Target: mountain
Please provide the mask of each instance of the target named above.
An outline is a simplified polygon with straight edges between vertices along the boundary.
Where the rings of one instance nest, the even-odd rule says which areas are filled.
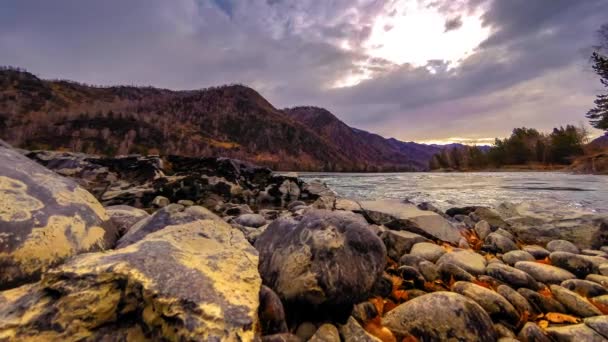
[[[409,171],[426,169],[430,158],[440,148],[416,143],[406,143],[349,127],[326,110],[314,107],[298,107],[285,110],[278,110],[253,89],[240,85],[221,86],[201,90],[183,91],[131,86],[97,87],[64,80],[43,80],[28,72],[12,68],[1,68],[0,73],[0,137],[13,145],[27,149],[63,150],[105,155],[148,154],[170,154],[188,156],[224,156],[249,161],[278,170],[351,171]]]

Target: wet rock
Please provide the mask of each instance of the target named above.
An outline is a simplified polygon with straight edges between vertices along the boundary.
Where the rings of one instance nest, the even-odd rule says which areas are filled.
[[[527,322],[520,331],[517,337],[521,342],[551,342],[551,340],[549,339],[538,325],[532,322]]]
[[[353,317],[349,317],[345,325],[339,325],[339,330],[340,334],[344,341],[369,342],[380,342],[380,340],[374,336],[366,332],[361,326]]]
[[[573,274],[567,271],[557,267],[549,265],[533,262],[524,261],[520,261],[515,264],[515,268],[523,271],[529,274],[538,281],[543,283],[550,284],[558,284],[566,280],[577,278]]]
[[[255,245],[260,254],[259,270],[265,283],[274,290],[283,300],[312,305],[351,305],[360,301],[369,293],[377,279],[382,274],[386,261],[386,250],[381,240],[369,229],[367,224],[361,216],[353,213],[340,211],[310,210],[305,213],[300,221],[287,218],[280,218],[271,223],[263,234],[256,240]]]
[[[479,275],[485,273],[485,268],[487,263],[484,257],[478,254],[473,251],[467,250],[462,250],[454,249],[454,250],[445,254],[439,258],[436,265],[440,266],[447,263],[455,265],[474,275]]]
[[[6,289],[37,280],[44,271],[61,263],[69,257],[85,252],[104,250],[113,247],[118,237],[118,232],[112,223],[106,211],[94,196],[71,180],[60,176],[30,160],[13,149],[0,145],[0,270],[0,289]]]
[[[258,311],[262,333],[263,335],[267,335],[288,332],[283,305],[278,295],[267,286],[262,286],[260,292],[260,305]]]
[[[150,216],[146,211],[140,209],[125,205],[116,205],[114,206],[110,206],[105,208],[107,213],[115,227],[116,227],[118,231],[120,236],[124,235],[134,224],[141,220]]]
[[[585,276],[585,280],[591,281],[599,284],[607,288],[608,288],[608,276],[604,276],[595,274],[589,274],[586,278]]]
[[[264,336],[261,338],[262,342],[305,342],[305,340],[303,340],[299,337],[296,335],[289,333],[282,333],[280,334],[276,334]]]
[[[409,250],[410,255],[420,256],[422,258],[432,262],[436,262],[442,255],[446,253],[446,250],[442,247],[436,244],[427,242],[421,242],[414,244],[410,251]]]
[[[578,277],[583,278],[587,275],[593,272],[594,265],[591,261],[587,260],[584,256],[571,253],[567,252],[558,252],[560,251],[551,253],[549,257],[552,264],[556,266],[571,272]]]
[[[448,292],[434,292],[408,301],[400,305],[386,314],[382,320],[382,324],[388,328],[399,337],[411,334],[422,341],[440,341],[452,339],[457,336],[459,341],[495,341],[497,337],[491,319],[481,306],[470,299],[456,293]]]
[[[515,250],[507,252],[503,255],[502,256],[502,260],[507,264],[511,266],[513,266],[516,262],[521,261],[535,261],[535,257],[529,253],[525,251],[521,250]]]
[[[566,309],[561,303],[554,299],[549,297],[544,296],[535,291],[525,288],[521,288],[516,291],[520,294],[534,307],[536,312],[540,312],[544,313],[549,312],[553,312],[566,313]]]
[[[531,314],[537,314],[541,313],[531,306],[527,299],[519,293],[506,285],[501,285],[496,288],[497,293],[504,297],[507,301],[511,303],[520,314],[524,314],[525,311]]]
[[[589,327],[605,338],[608,339],[608,315],[601,315],[603,316],[598,316],[586,318],[584,319],[584,323]]]
[[[304,341],[308,341],[315,333],[317,330],[317,328],[313,323],[309,322],[302,322],[297,328],[295,332],[295,333],[300,339]]]
[[[409,252],[414,245],[420,242],[428,241],[429,240],[417,234],[405,231],[401,231],[387,230],[381,234],[381,237],[387,250],[388,256],[394,259],[394,260],[398,260],[401,256]]]
[[[510,266],[495,263],[489,265],[486,269],[486,274],[490,275],[500,281],[508,284],[516,288],[523,287],[534,289],[538,289],[540,288],[538,284],[534,278],[525,272]]]
[[[589,317],[593,316],[602,315],[602,312],[596,307],[583,297],[574,292],[560,286],[556,285],[551,285],[550,289],[554,296],[567,310],[571,312],[575,315],[581,317]]]
[[[203,220],[217,217],[205,208],[198,206],[186,207],[176,204],[171,204],[159,210],[152,215],[134,224],[125,235],[121,237],[117,243],[116,248],[122,248],[139,241],[149,234],[163,229],[168,226],[182,224],[195,221],[201,219]]]
[[[494,253],[506,253],[510,251],[517,250],[518,248],[516,244],[510,239],[504,236],[497,233],[490,233],[484,241],[484,250],[490,251]]]
[[[495,320],[503,319],[511,324],[516,324],[519,320],[519,314],[515,308],[503,297],[499,294],[493,291],[478,285],[471,283],[462,281],[458,281],[453,285],[452,290],[473,300],[477,303]]]
[[[551,252],[540,246],[536,245],[527,245],[523,247],[522,246],[522,250],[527,252],[531,254],[535,259],[543,259],[549,256]]]
[[[426,281],[432,282],[438,279],[439,279],[439,271],[436,265],[428,261],[424,261],[418,264],[418,268],[421,274],[422,274]]]
[[[584,324],[573,324],[575,325],[559,326],[551,326],[545,330],[548,336],[552,339],[557,342],[572,342],[576,341],[595,342],[604,342],[606,341],[605,337],[604,337],[591,328]]]
[[[256,214],[243,214],[234,219],[234,221],[238,224],[248,227],[258,228],[266,224],[266,220],[262,215]]]
[[[608,294],[608,289],[597,283],[591,281],[578,279],[572,279],[564,281],[560,284],[561,286],[577,293],[585,297],[594,297],[603,295]]]
[[[314,342],[340,342],[340,335],[338,329],[334,325],[326,323],[320,326],[312,337],[307,341]]]
[[[461,237],[458,230],[454,227],[443,217],[431,211],[426,211],[418,209],[415,205],[394,200],[381,200],[377,201],[364,201],[360,202],[363,211],[373,222],[379,225],[384,225],[390,229],[399,230],[403,230],[422,235],[428,238],[435,239],[452,243],[457,244]]]
[[[458,266],[454,264],[448,263],[444,263],[439,266],[438,271],[439,271],[441,278],[444,283],[449,284],[452,279],[456,281],[472,281],[476,278],[474,276]]]
[[[547,244],[546,248],[551,252],[557,252],[555,251],[566,252],[575,254],[579,254],[580,252],[579,248],[577,247],[572,243],[568,241],[564,240],[554,240],[547,243]]]
[[[171,203],[169,199],[163,196],[157,196],[152,200],[151,205],[156,208],[161,208],[165,207]]]
[[[489,223],[487,221],[483,220],[476,223],[474,229],[480,239],[483,240],[491,233],[492,233],[492,230]]]
[[[79,339],[102,340],[110,331],[114,337],[122,336],[123,341],[134,331],[145,331],[145,338],[153,340],[253,340],[258,326],[258,309],[261,280],[257,270],[257,253],[239,232],[209,212],[209,218],[167,228],[148,235],[142,240],[125,248],[107,252],[83,254],[58,267],[46,272],[40,283],[28,288],[11,290],[15,292],[0,301],[0,335],[11,340],[25,340],[42,337],[46,340],[75,340]]]

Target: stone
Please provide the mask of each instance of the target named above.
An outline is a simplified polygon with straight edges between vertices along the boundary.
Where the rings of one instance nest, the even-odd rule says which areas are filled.
[[[287,333],[279,333],[281,334],[277,334],[262,336],[261,341],[264,342],[305,342],[295,334]]]
[[[410,334],[422,341],[495,341],[497,337],[491,318],[479,304],[466,297],[456,293],[440,291],[417,297],[402,304],[387,313],[382,320],[382,325],[391,330],[398,338]]]
[[[534,256],[527,252],[522,250],[515,250],[507,252],[503,255],[502,256],[502,260],[507,264],[511,266],[513,266],[516,262],[521,261],[534,261],[536,260]]]
[[[172,226],[150,234],[140,241],[121,249],[106,252],[82,254],[47,272],[39,284],[16,289],[10,294],[3,292],[0,301],[0,335],[10,340],[27,340],[37,338],[47,340],[103,340],[108,337],[112,340],[143,339],[142,330],[150,340],[253,340],[258,329],[258,309],[261,280],[257,270],[258,259],[256,251],[241,234],[209,211],[209,218]]]
[[[110,219],[118,231],[120,236],[124,235],[134,224],[150,216],[146,211],[131,206],[125,205],[116,205],[114,206],[109,206],[105,208],[108,215]]]
[[[608,315],[600,315],[602,316],[589,317],[584,319],[584,323],[589,327],[591,328],[596,332],[604,337],[604,338],[608,339]]]
[[[411,255],[419,256],[422,258],[432,262],[436,262],[442,255],[446,253],[445,248],[436,244],[427,242],[422,242],[414,244],[409,253]]]
[[[558,284],[566,280],[576,278],[576,276],[569,272],[560,268],[550,265],[533,262],[524,261],[520,261],[515,264],[515,268],[523,271],[529,274],[538,281],[543,283],[550,284]]]
[[[388,256],[397,261],[400,257],[409,252],[414,245],[420,242],[425,242],[429,240],[417,234],[406,231],[401,231],[387,230],[381,234],[381,237],[387,250]]]
[[[427,261],[423,261],[418,264],[418,269],[425,279],[426,281],[431,282],[435,281],[435,280],[439,279],[439,271],[436,265],[431,262]]]
[[[237,216],[245,214],[253,214],[253,210],[246,204],[235,204],[227,203],[223,209],[223,212],[224,216]]]
[[[599,284],[607,288],[608,288],[608,276],[604,276],[595,274],[590,274],[585,277],[585,280],[591,281]]]
[[[541,328],[536,324],[532,322],[527,322],[520,331],[517,337],[521,342],[552,342],[545,334]]]
[[[258,228],[266,224],[266,220],[262,215],[256,214],[242,214],[234,219],[234,221],[238,224],[248,227]]]
[[[515,308],[506,299],[496,292],[481,286],[469,282],[459,281],[452,286],[452,291],[460,294],[473,300],[477,303],[495,320],[503,319],[514,326],[519,320],[519,314]]]
[[[584,255],[595,256],[606,258],[608,258],[608,253],[605,252],[600,250],[590,249],[582,249],[580,253]]]
[[[499,342],[506,338],[509,339],[515,339],[515,335],[511,329],[510,329],[503,324],[499,323],[495,323],[497,324],[494,324],[494,329],[496,332],[498,336],[500,336]]]
[[[255,244],[260,256],[259,271],[266,285],[272,288],[284,301],[301,303],[314,306],[325,304],[332,306],[351,305],[365,299],[384,269],[386,262],[386,250],[381,240],[369,229],[366,221],[359,215],[350,212],[319,210],[312,209],[303,215],[300,221],[289,218],[280,218],[272,222],[264,232],[257,239]]]
[[[475,277],[460,267],[450,263],[444,263],[440,264],[438,270],[442,280],[445,284],[449,284],[452,279],[456,281],[474,281]]]
[[[339,331],[335,326],[331,324],[325,323],[319,327],[315,333],[308,341],[313,342],[341,342]]]
[[[525,287],[533,289],[539,289],[540,287],[534,278],[525,272],[510,266],[495,263],[487,266],[486,270],[486,274],[493,277],[501,282],[506,283],[514,287],[514,288]]]
[[[194,201],[190,200],[179,200],[178,199],[177,204],[182,205],[186,207],[192,206],[195,205]]]
[[[360,324],[353,317],[349,317],[346,323],[339,326],[339,330],[340,334],[344,341],[369,342],[381,342],[381,340],[370,334],[362,328]]]
[[[572,342],[576,341],[595,342],[605,342],[607,339],[588,326],[584,324],[572,324],[574,325],[558,326],[551,326],[545,330],[547,334],[553,341],[560,342]]]
[[[566,252],[575,254],[579,254],[580,252],[579,248],[571,242],[564,240],[554,240],[547,243],[547,244],[546,248],[551,252],[557,252],[555,251]]]
[[[454,249],[453,251],[446,253],[439,258],[436,264],[439,266],[442,264],[447,263],[453,264],[474,275],[480,275],[485,273],[485,269],[487,262],[484,257],[470,250],[464,250]]]
[[[516,244],[510,239],[504,236],[497,233],[491,233],[485,238],[483,248],[494,253],[506,253],[510,251],[517,250],[518,248]]]
[[[417,268],[420,263],[426,260],[418,256],[416,256],[409,254],[403,254],[399,260],[399,265],[403,265],[410,266]]]
[[[510,240],[515,241],[515,237],[511,233],[506,230],[502,228],[498,228],[495,232],[495,233],[503,236],[509,239]]]
[[[593,316],[602,315],[602,312],[585,298],[576,293],[565,288],[557,285],[550,285],[550,289],[556,299],[570,312],[577,316],[582,317],[589,317]]]
[[[287,206],[287,209],[290,210],[299,206],[306,206],[306,203],[302,201],[298,200],[290,202]]]
[[[426,211],[418,209],[415,205],[401,202],[397,200],[379,200],[377,201],[363,201],[359,203],[365,215],[371,219],[371,221],[379,225],[384,225],[390,229],[399,230],[404,230],[424,236],[429,238],[447,242],[457,244],[461,236],[458,230],[454,227],[443,217],[431,211]]]
[[[604,264],[602,264],[598,267],[598,271],[600,274],[601,275],[608,276],[608,263]]]
[[[163,196],[156,196],[152,201],[151,203],[153,207],[160,208],[166,207],[167,206],[171,203],[169,199]]]
[[[483,240],[491,233],[492,233],[492,230],[490,225],[487,221],[484,220],[477,222],[474,227],[474,229],[480,239]]]
[[[357,304],[353,307],[352,316],[361,322],[366,322],[377,316],[379,314],[375,305],[369,301],[365,301]]]
[[[551,312],[566,313],[565,307],[559,302],[553,298],[544,296],[535,291],[525,288],[521,288],[516,291],[520,294],[533,306],[536,312],[543,313]]]
[[[262,285],[259,298],[260,303],[258,311],[258,315],[260,320],[261,330],[263,335],[268,335],[288,332],[283,305],[279,297],[273,290],[266,286]]]
[[[297,182],[290,179],[285,179],[278,189],[279,193],[280,192],[282,200],[287,202],[292,201],[299,199],[301,191],[299,186],[298,186]]]
[[[73,181],[57,174],[32,161],[6,145],[0,145],[0,270],[0,290],[14,287],[38,280],[47,269],[60,264],[70,257],[81,253],[104,250],[113,247],[118,237],[118,233],[106,211],[94,196]]]
[[[407,281],[412,281],[415,287],[419,287],[420,288],[424,287],[425,279],[420,273],[417,269],[411,266],[400,266],[397,270],[397,271],[401,278]]]
[[[296,335],[303,341],[307,341],[314,335],[317,330],[317,328],[313,323],[309,322],[302,322],[297,328],[295,332]]]
[[[259,214],[263,216],[267,221],[272,221],[276,219],[280,216],[280,212],[278,210],[266,209],[261,209],[260,211],[259,209]]]
[[[530,304],[526,298],[516,291],[510,287],[506,285],[501,285],[496,288],[497,293],[504,297],[509,303],[511,303],[520,314],[524,314],[526,312],[529,314],[540,314]]]
[[[311,206],[312,208],[317,209],[321,209],[334,210],[336,198],[333,196],[320,196],[320,197],[316,199],[314,203]]]
[[[584,297],[594,297],[603,295],[608,294],[608,289],[597,283],[591,281],[578,279],[572,279],[564,281],[560,284],[561,286],[577,293]]]
[[[583,278],[587,275],[593,272],[594,266],[592,262],[585,258],[585,256],[580,255],[567,252],[562,252],[558,251],[556,252],[552,252],[549,257],[552,264],[556,266],[571,272],[578,277]]]
[[[319,180],[313,180],[305,183],[303,187],[303,191],[307,196],[307,198],[314,199],[321,197],[321,196],[336,197],[336,193],[332,190],[324,183]]]
[[[541,246],[537,245],[526,245],[522,247],[522,250],[527,252],[531,254],[535,259],[544,259],[549,256],[551,252],[550,252]]]
[[[336,198],[334,208],[335,206],[335,210],[341,210],[348,211],[359,212],[361,211],[361,207],[358,202],[349,199],[343,198]]]

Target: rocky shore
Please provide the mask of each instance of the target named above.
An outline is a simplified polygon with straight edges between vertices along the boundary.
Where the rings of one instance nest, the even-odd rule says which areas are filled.
[[[427,203],[415,204],[394,200],[360,201],[341,198],[319,181],[305,183],[294,174],[276,175],[270,170],[231,159],[142,156],[108,158],[82,154],[40,151],[18,151],[0,142],[0,341],[57,340],[107,341],[171,340],[234,341],[578,341],[608,341],[608,219],[594,215],[535,212],[531,206],[506,204],[496,208],[475,207],[453,208],[444,212]]]

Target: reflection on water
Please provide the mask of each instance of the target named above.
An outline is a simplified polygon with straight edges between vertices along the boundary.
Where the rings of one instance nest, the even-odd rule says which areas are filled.
[[[455,206],[479,205],[496,206],[503,202],[519,203],[541,201],[554,203],[556,207],[563,206],[581,208],[601,213],[608,213],[608,176],[577,175],[553,172],[542,173],[538,172],[503,172],[499,173],[479,172],[477,173],[392,173],[370,174],[338,173],[299,173],[304,180],[318,179],[326,183],[341,196],[358,199],[376,199],[389,198],[406,199],[416,202],[428,201],[443,209]]]

